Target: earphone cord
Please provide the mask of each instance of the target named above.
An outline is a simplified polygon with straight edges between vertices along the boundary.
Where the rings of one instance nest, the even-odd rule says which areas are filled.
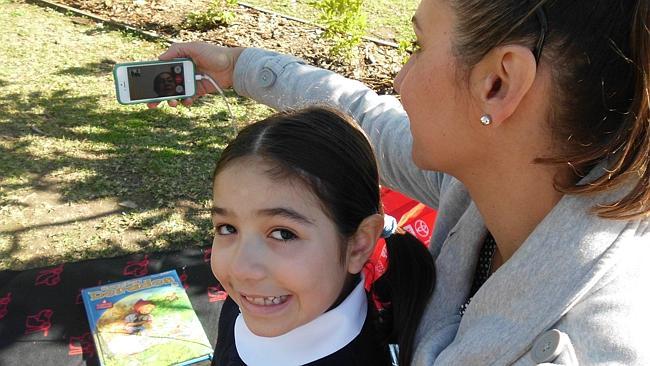
[[[235,137],[237,133],[237,129],[235,123],[235,118],[225,95],[223,91],[215,81],[210,76],[203,74],[196,74],[195,77],[196,80],[199,81],[204,79],[209,81],[212,84],[222,97],[227,108],[230,118],[231,122],[231,126],[233,130]]]

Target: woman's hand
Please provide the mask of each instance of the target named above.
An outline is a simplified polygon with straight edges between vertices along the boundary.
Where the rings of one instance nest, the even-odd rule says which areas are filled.
[[[231,88],[233,83],[233,78],[234,68],[238,58],[244,48],[231,48],[218,46],[203,42],[190,42],[186,43],[173,43],[168,50],[159,56],[159,60],[170,60],[176,58],[191,58],[196,66],[196,73],[201,73],[210,76],[222,89]],[[196,82],[197,88],[195,96],[192,98],[183,99],[181,103],[186,106],[190,106],[193,102],[193,98],[199,97],[212,92],[216,90],[212,84],[207,80],[202,80]],[[178,106],[178,100],[169,100],[168,104],[173,107]],[[148,103],[148,108],[156,108],[159,103]]]

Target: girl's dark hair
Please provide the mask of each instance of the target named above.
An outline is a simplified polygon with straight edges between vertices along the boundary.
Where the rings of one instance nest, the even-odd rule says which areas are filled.
[[[626,219],[650,215],[650,30],[650,2],[645,0],[448,0],[455,12],[457,23],[455,31],[454,52],[465,70],[478,63],[493,47],[508,44],[522,44],[536,50],[540,39],[544,39],[540,62],[549,64],[555,87],[550,102],[552,106],[550,126],[559,149],[554,156],[539,157],[536,161],[542,163],[571,165],[579,178],[600,162],[607,160],[609,164],[607,173],[587,184],[556,185],[559,190],[565,193],[579,194],[611,190],[632,181],[636,183],[624,198],[593,209],[601,218]]]
[[[214,178],[228,165],[243,158],[260,158],[271,167],[267,172],[272,179],[300,181],[318,197],[325,212],[335,223],[344,245],[366,217],[382,212],[380,197],[378,169],[373,150],[365,134],[349,117],[326,107],[311,107],[302,110],[278,113],[261,121],[245,127],[223,152],[215,168]],[[389,264],[386,273],[375,282],[382,290],[379,299],[391,302],[391,316],[375,319],[384,323],[376,329],[386,329],[386,319],[392,319],[392,323],[400,327],[388,327],[390,334],[378,335],[384,341],[397,340],[400,348],[400,364],[407,365],[412,357],[414,335],[428,299],[432,293],[435,274],[433,260],[424,245],[408,233],[393,234],[387,241]],[[341,260],[347,252],[341,247]]]

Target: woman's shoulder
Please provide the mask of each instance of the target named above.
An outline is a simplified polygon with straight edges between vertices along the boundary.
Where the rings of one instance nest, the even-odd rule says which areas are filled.
[[[611,244],[596,261],[597,267],[602,267],[603,271],[594,271],[602,274],[587,295],[606,296],[616,294],[614,301],[622,303],[628,303],[633,306],[641,301],[646,302],[650,307],[650,296],[646,296],[643,290],[650,281],[650,219],[644,219],[618,223],[609,227],[602,227],[602,230],[592,232],[593,241],[597,241],[597,237],[606,237]],[[590,238],[585,236],[584,240],[588,243]],[[624,295],[628,298],[620,297]]]
[[[621,364],[634,365],[650,365],[650,349],[644,341],[650,328],[650,298],[646,289],[650,280],[650,239],[647,235],[626,240],[624,255],[619,256],[616,262],[611,266],[588,292],[576,302],[560,320],[556,327],[570,335],[571,342],[579,359],[588,364],[607,361],[611,362],[617,361]]]
[[[555,326],[569,335],[578,359],[585,363],[597,363],[606,360],[632,365],[650,364],[650,350],[645,343],[640,341],[647,338],[647,333],[650,328],[650,298],[646,289],[650,280],[650,219],[613,222],[610,226],[603,226],[600,231],[592,231],[593,241],[600,237],[610,238],[611,244],[598,258],[594,258],[592,276],[589,280],[593,285],[584,287],[585,291],[582,295],[578,292],[575,302]]]

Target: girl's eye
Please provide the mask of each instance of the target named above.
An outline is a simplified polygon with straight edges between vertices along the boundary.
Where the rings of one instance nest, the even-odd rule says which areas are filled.
[[[271,232],[270,235],[273,239],[284,241],[287,241],[297,239],[297,236],[292,232],[286,229],[276,229]]]
[[[236,230],[234,226],[227,224],[224,224],[216,226],[216,231],[218,235],[230,235],[236,233]]]

